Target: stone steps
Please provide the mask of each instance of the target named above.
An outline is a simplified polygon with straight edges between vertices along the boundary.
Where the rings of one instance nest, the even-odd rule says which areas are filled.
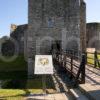
[[[73,89],[71,89],[68,91],[72,94],[70,95],[73,95],[76,100],[90,100],[77,88]]]
[[[92,84],[85,83],[87,84],[83,84],[79,85],[79,89],[91,100],[100,100],[100,85]]]

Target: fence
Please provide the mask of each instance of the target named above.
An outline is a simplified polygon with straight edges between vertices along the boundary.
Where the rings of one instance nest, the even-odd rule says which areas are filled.
[[[100,69],[100,53],[96,51],[94,53],[92,52],[86,52],[87,60],[87,64],[88,64],[95,67],[95,68],[99,67]]]
[[[70,79],[74,81],[76,85],[77,84],[80,83],[78,84],[82,83],[81,84],[85,83],[85,68],[86,60],[85,56],[86,58],[85,54],[83,54],[81,59],[79,59],[78,54],[78,53],[70,51],[68,51],[65,53],[57,52],[54,57],[55,61],[59,64],[59,66],[66,70],[66,72],[70,75]]]

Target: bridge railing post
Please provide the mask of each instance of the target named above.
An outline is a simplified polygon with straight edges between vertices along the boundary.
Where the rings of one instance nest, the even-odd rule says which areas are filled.
[[[81,73],[82,71],[81,76],[82,80],[81,81],[84,85],[85,81],[85,71],[86,59],[87,59],[85,54],[82,55],[82,61],[83,59],[82,64],[82,69]]]
[[[96,57],[97,56],[98,67],[100,68],[100,60],[98,56],[99,54],[100,56],[100,53],[97,53]]]
[[[95,50],[94,55],[94,65],[95,69],[97,66],[97,62],[96,64],[97,60],[96,62],[97,58],[96,54],[97,54]]]
[[[88,53],[86,51],[85,55],[86,53],[86,64],[88,64]]]
[[[73,77],[72,73],[73,75],[73,56],[71,56],[71,74],[70,78],[71,78]]]
[[[85,71],[86,59],[86,55],[84,54],[82,54],[82,60],[80,64],[80,68],[79,69],[76,77],[75,84],[78,84],[78,80],[81,73],[81,83],[84,84],[85,82]]]

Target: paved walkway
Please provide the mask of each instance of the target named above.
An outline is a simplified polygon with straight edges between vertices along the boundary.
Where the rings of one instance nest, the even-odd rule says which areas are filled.
[[[86,70],[85,68],[86,74],[86,78],[85,76],[86,82],[86,83],[94,85],[100,85],[100,68],[95,68],[91,66],[87,65],[86,66]],[[74,67],[73,70],[77,75],[77,73],[79,68]],[[74,63],[77,63],[75,64],[80,65],[80,62],[74,61]],[[69,67],[70,67],[70,66],[69,65]]]
[[[86,66],[86,83],[88,83],[94,85],[100,85],[100,69],[98,67],[98,69],[88,66]]]
[[[35,95],[27,97],[25,100],[69,100],[70,97],[66,96],[65,93],[60,93],[58,94],[53,94],[41,95],[37,95],[33,96]],[[70,98],[70,100],[71,100],[71,99]]]
[[[88,66],[86,66],[86,83],[84,84],[82,84],[81,83],[80,88],[83,92],[87,94],[90,99],[99,100],[100,100],[100,69],[98,69]]]
[[[86,83],[84,84],[80,84],[79,87],[90,99],[95,100],[100,100],[100,68],[95,68],[91,66],[87,65],[86,66],[86,78],[85,76]],[[73,70],[77,75],[78,68],[75,67]],[[75,63],[79,65],[80,63],[81,62],[74,61]]]
[[[100,69],[98,69],[88,66],[86,66],[86,83],[84,84],[80,84],[79,86],[80,90],[84,92],[90,99],[91,100],[100,100]],[[70,96],[66,96],[66,94],[62,93],[58,93],[60,94],[49,94],[44,96],[42,95],[35,95],[26,97],[26,99],[24,100],[73,100],[69,98],[71,97]]]

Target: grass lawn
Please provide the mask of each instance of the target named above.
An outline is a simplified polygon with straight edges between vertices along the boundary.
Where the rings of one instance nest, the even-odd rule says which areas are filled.
[[[21,89],[0,89],[0,99],[3,100],[24,100],[26,96],[33,93],[34,94],[39,94],[43,93],[43,89],[42,91],[43,86],[42,81],[42,77],[41,76],[37,76],[33,79],[31,79],[27,80],[26,87]],[[49,76],[47,76],[46,81],[46,89],[48,93],[55,93],[56,92],[54,86],[54,84],[51,77]],[[23,80],[21,83],[24,84]]]
[[[87,63],[94,65],[94,54],[87,54],[87,57],[90,57],[88,58],[87,59]],[[98,56],[98,59],[100,59],[100,53]],[[97,64],[97,66],[98,66],[98,65]]]
[[[1,87],[4,89],[27,89],[25,88],[30,89],[42,89],[43,85],[42,80],[42,76],[35,76],[31,79],[17,79],[13,80],[15,79],[3,80],[1,82]],[[47,75],[49,76],[46,76],[46,88],[50,89],[54,89],[55,88],[54,85],[51,75]]]
[[[15,61],[11,62],[7,63],[9,62],[4,62],[0,60],[0,79],[3,85],[1,86],[5,89],[9,89],[10,87],[10,89],[14,88],[15,89],[16,87],[20,87],[18,89],[28,88],[29,90],[29,88],[32,89],[41,89],[42,87],[42,77],[40,76],[36,76],[36,75],[32,78],[34,79],[27,80],[27,62],[25,61],[23,56],[21,54]],[[53,84],[52,78],[49,76],[48,75],[46,79],[47,87],[48,88],[54,88],[52,82]],[[14,87],[11,86],[16,86]]]
[[[14,61],[10,62],[5,62],[0,59],[0,79],[9,79],[16,78],[14,79],[19,78],[23,78],[27,76],[27,63],[24,59],[24,57],[25,56],[21,55],[17,57]]]
[[[16,90],[12,89],[0,89],[0,100],[23,100],[25,97],[26,96],[30,93],[39,94],[39,93],[43,93],[42,89],[14,89]]]
[[[21,55],[17,57],[14,61],[10,62],[5,62],[0,59],[0,71],[23,71],[27,70],[27,63],[24,59],[24,57],[25,56]]]
[[[16,59],[12,62],[2,62],[4,61],[0,60],[0,80],[2,80],[1,83],[2,85],[0,86],[4,89],[0,89],[0,100],[24,100],[25,96],[32,93],[37,94],[43,93],[42,87],[43,88],[42,80],[42,76],[34,76],[33,79],[28,79],[27,81],[27,62],[25,61],[23,56],[21,55],[16,58],[18,59]],[[51,93],[55,92],[55,89],[54,84],[52,80],[51,76],[47,76],[46,79],[46,87],[49,93]],[[18,87],[20,88],[15,88]]]
[[[27,96],[30,94],[39,94],[43,93],[43,90],[41,89],[14,89],[16,90],[10,89],[0,89],[0,100],[24,100],[26,97]],[[56,91],[52,89],[48,89],[49,92],[51,93],[55,93]]]

